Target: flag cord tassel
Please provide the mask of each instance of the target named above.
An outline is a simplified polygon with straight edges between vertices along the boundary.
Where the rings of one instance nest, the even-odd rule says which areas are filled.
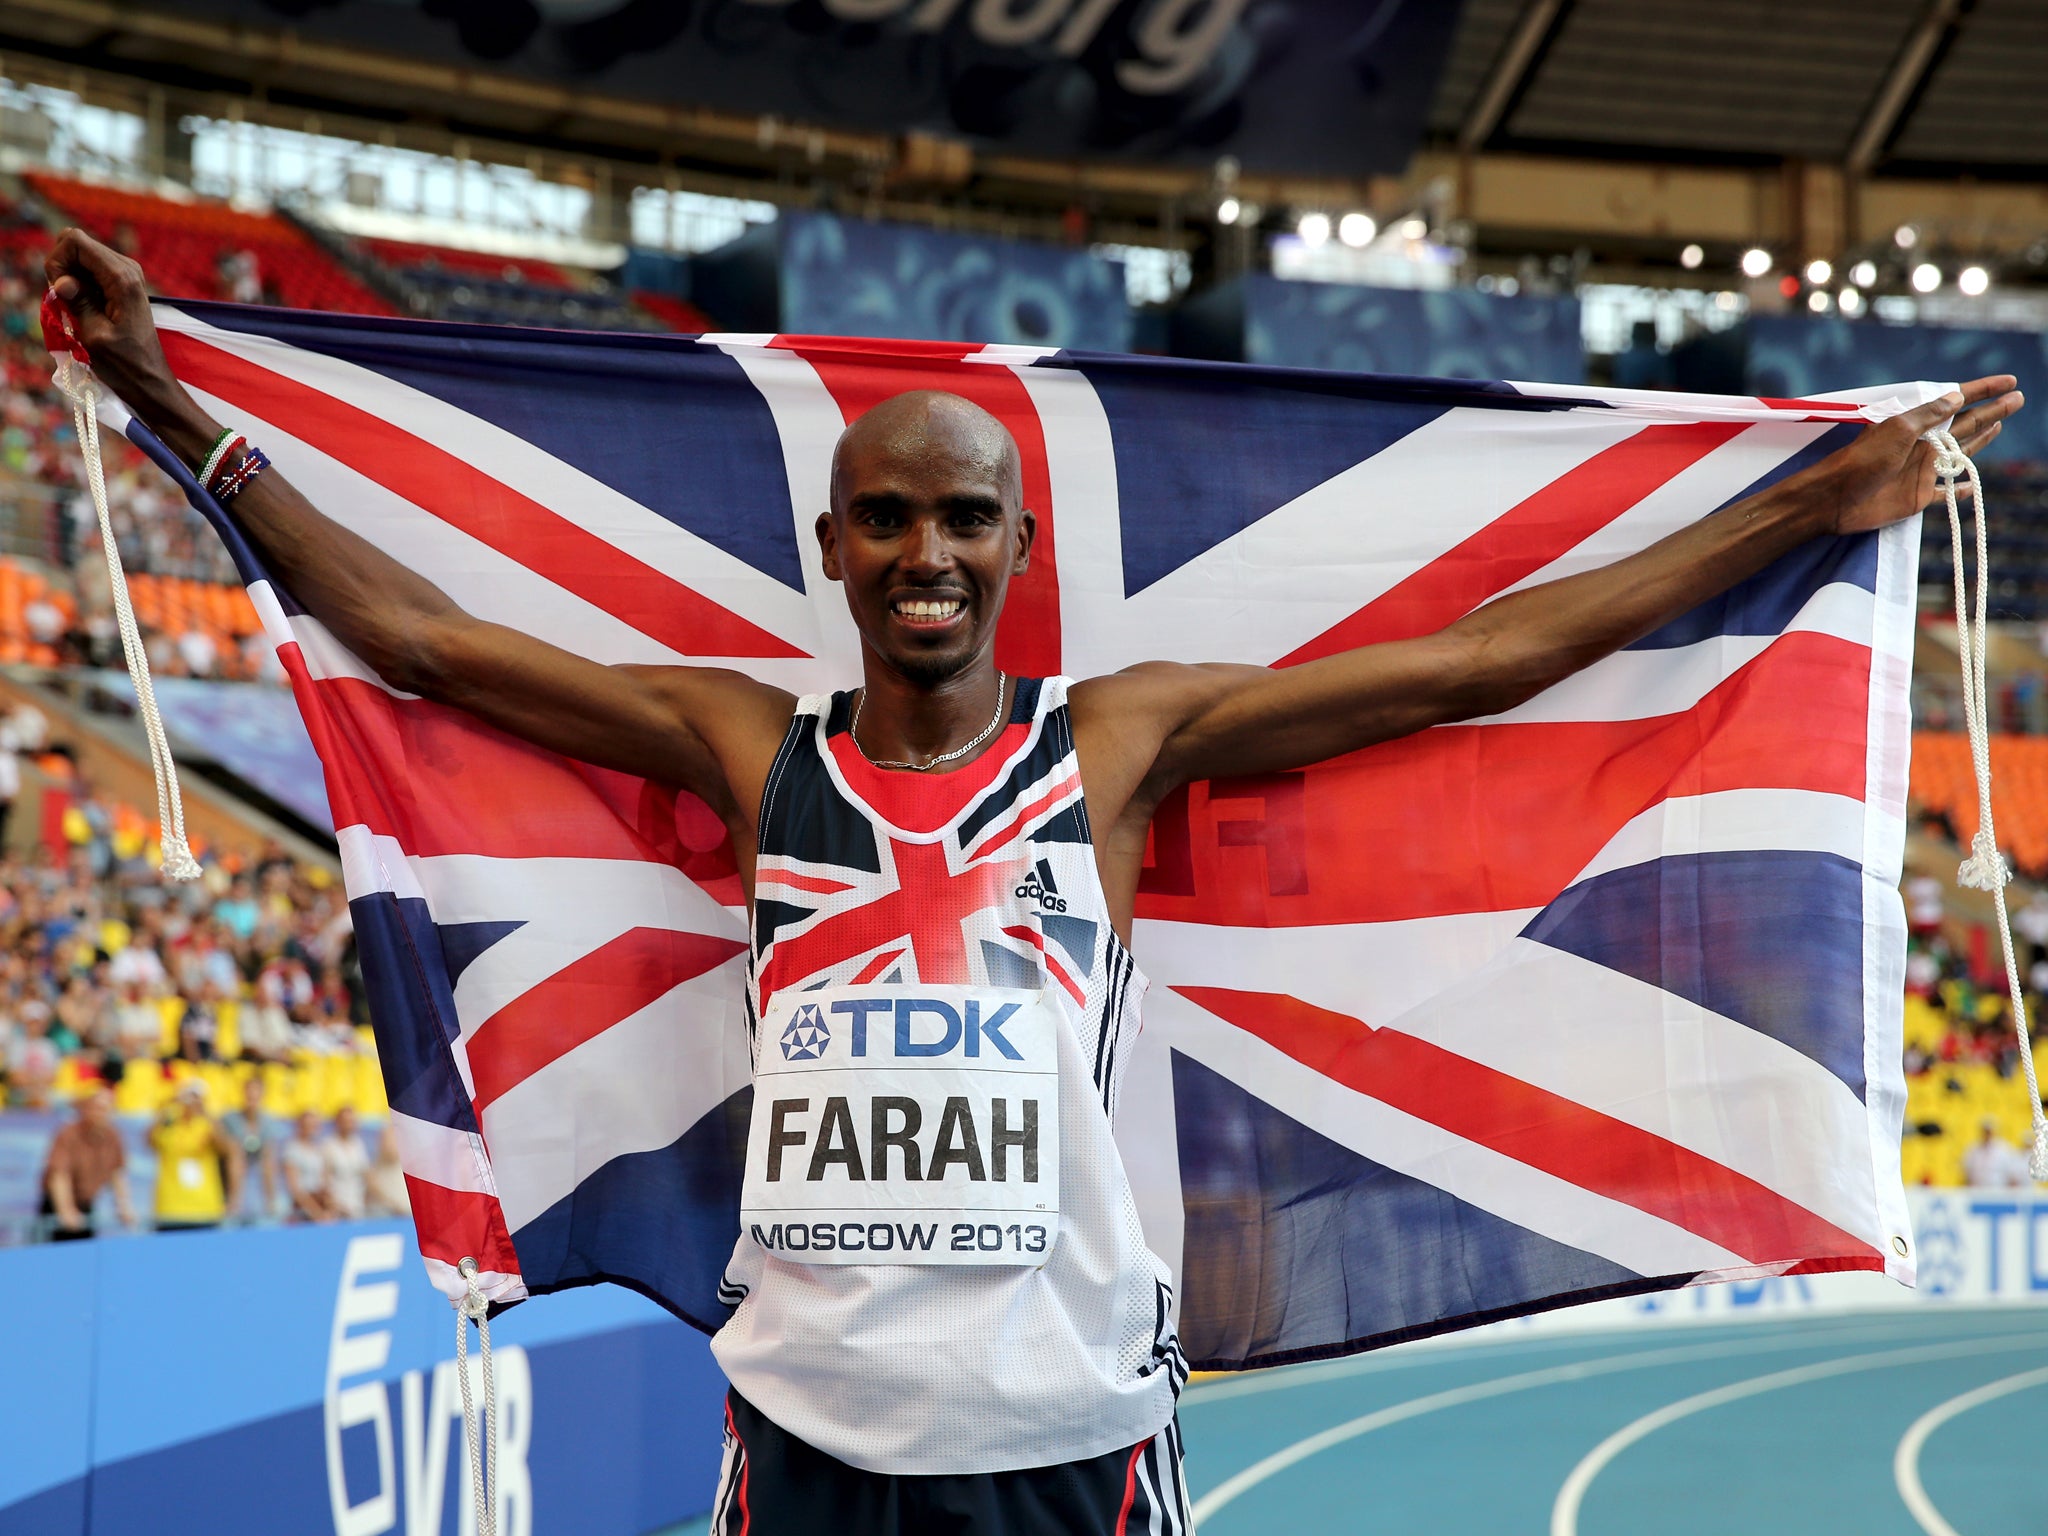
[[[465,1297],[456,1303],[457,1378],[460,1388],[475,1521],[476,1536],[496,1536],[496,1498],[499,1487],[497,1464],[499,1420],[492,1363],[488,1303],[477,1284],[478,1265],[473,1257],[463,1257],[457,1267],[467,1286]],[[483,1412],[481,1424],[475,1408],[467,1365],[468,1324],[475,1321],[480,1341]]]
[[[1987,679],[1988,532],[1982,485],[1977,468],[1948,430],[1936,429],[1923,435],[1935,449],[1934,469],[1943,492],[1950,525],[1959,655],[1963,679],[1963,705],[1978,801],[1978,823],[1969,855],[1957,870],[1960,885],[1992,894],[2022,1069],[2029,1097],[2032,1128],[2029,1170],[2036,1181],[2048,1179],[2048,1115],[2043,1112],[2029,1026],[2004,893],[2013,875],[1998,847],[1992,818]],[[1974,515],[1977,584],[1973,604],[1968,597],[1958,483],[1968,478]]]
[[[123,652],[135,689],[139,714],[148,743],[157,793],[163,873],[170,879],[185,881],[198,880],[202,870],[192,854],[186,833],[181,788],[156,699],[146,651],[134,614],[111,519],[101,454],[97,408],[101,388],[90,371],[70,356],[60,356],[55,369],[55,386],[71,403],[89,489],[97,516]]]

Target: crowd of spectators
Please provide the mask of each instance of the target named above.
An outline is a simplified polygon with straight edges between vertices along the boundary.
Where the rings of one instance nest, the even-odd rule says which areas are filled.
[[[2031,1139],[2030,1114],[2020,1072],[2019,1048],[1999,945],[1984,922],[1963,922],[1950,910],[1944,881],[1925,872],[1909,875],[1903,886],[1908,928],[1904,1022],[1904,1062],[1908,1091],[1903,1159],[1908,1183],[2019,1186],[2029,1184],[2026,1149]],[[2012,921],[2028,1022],[2036,1055],[2048,1063],[2048,1034],[2042,1031],[2042,1007],[2048,1000],[2048,888],[2015,901]]]
[[[200,881],[180,885],[161,879],[151,825],[132,809],[104,797],[64,752],[31,740],[41,727],[18,714],[0,723],[0,762],[20,751],[33,757],[45,782],[38,828],[19,828],[0,861],[0,1082],[10,1107],[49,1112],[76,1103],[77,1115],[53,1140],[40,1182],[41,1216],[55,1232],[78,1235],[102,1191],[122,1222],[137,1219],[124,1171],[130,1152],[154,1153],[153,1220],[158,1229],[214,1225],[226,1217],[326,1220],[392,1210],[404,1204],[393,1147],[369,1157],[358,1122],[359,1109],[382,1110],[345,895],[329,867],[295,860],[275,842],[251,861],[207,857]],[[121,1121],[148,1130],[119,1146]]]
[[[15,215],[0,204],[0,548],[34,572],[33,589],[18,615],[0,611],[0,631],[17,622],[20,635],[0,634],[0,645],[13,640],[45,664],[121,665],[113,598],[96,510],[86,487],[71,408],[55,390],[38,320],[45,244],[40,228],[7,223]],[[124,567],[130,574],[232,584],[235,570],[220,540],[137,449],[116,434],[102,434],[110,520]],[[154,668],[166,675],[281,678],[267,647],[255,638],[246,646],[226,645],[215,627],[173,620],[175,628],[156,628],[144,613],[144,631]]]

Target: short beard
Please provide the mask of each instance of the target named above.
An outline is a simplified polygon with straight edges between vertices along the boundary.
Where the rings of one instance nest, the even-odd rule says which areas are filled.
[[[891,664],[906,681],[921,688],[935,688],[960,675],[974,664],[976,653],[971,651],[961,655],[943,655],[921,654],[909,657],[892,658]]]

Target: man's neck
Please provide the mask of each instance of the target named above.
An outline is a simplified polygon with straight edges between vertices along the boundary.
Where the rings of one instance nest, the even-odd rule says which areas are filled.
[[[1007,689],[991,658],[984,656],[959,673],[936,683],[913,681],[869,656],[866,660],[856,745],[872,762],[925,764],[972,741],[988,727]]]

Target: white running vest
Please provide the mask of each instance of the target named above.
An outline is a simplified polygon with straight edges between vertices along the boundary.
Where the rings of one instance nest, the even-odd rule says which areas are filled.
[[[744,1220],[722,1293],[737,1308],[711,1345],[734,1388],[787,1432],[863,1470],[920,1475],[994,1472],[1084,1459],[1141,1443],[1166,1427],[1187,1372],[1174,1330],[1167,1267],[1148,1250],[1110,1127],[1146,981],[1111,927],[1096,868],[1062,679],[1018,679],[1006,729],[979,759],[953,775],[874,770],[850,743],[848,694],[803,698],[767,781],[760,817],[749,993],[757,1097]],[[901,1252],[903,1234],[938,1246],[945,1263],[849,1262],[848,1248]],[[1033,1237],[1033,1206],[1055,1209],[1056,1234]],[[1025,1183],[1057,1160],[1057,1191]],[[1004,1013],[1006,1004],[1036,997],[1038,1014]],[[905,1102],[929,1082],[922,1111]]]

